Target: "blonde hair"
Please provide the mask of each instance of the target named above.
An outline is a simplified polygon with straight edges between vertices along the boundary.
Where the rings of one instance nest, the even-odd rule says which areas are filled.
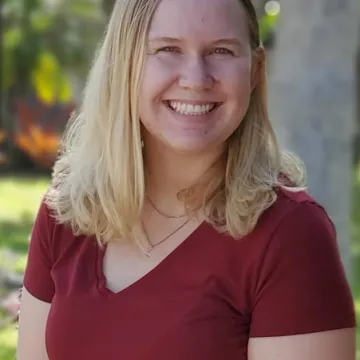
[[[62,152],[54,166],[53,179],[46,201],[60,223],[69,224],[75,234],[95,235],[100,245],[114,240],[131,238],[139,223],[145,195],[145,166],[142,153],[139,114],[137,100],[141,83],[145,60],[147,35],[153,15],[160,0],[117,0],[109,22],[105,37],[95,59],[85,90],[83,102],[79,114],[70,121],[64,138]],[[304,172],[301,162],[294,156],[280,151],[274,132],[268,117],[267,106],[266,85],[264,80],[253,90],[248,111],[240,126],[230,138],[226,155],[226,169],[222,168],[220,176],[210,176],[215,168],[209,170],[202,183],[180,193],[189,207],[200,207],[208,221],[222,231],[228,231],[233,237],[242,237],[254,228],[260,216],[276,199],[276,187],[283,186],[280,174],[297,187],[304,186]],[[255,55],[260,45],[258,25],[255,12],[250,0],[241,0],[249,19],[251,45]]]

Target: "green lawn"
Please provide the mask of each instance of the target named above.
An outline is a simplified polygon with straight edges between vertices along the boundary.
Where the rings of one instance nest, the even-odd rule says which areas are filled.
[[[26,256],[28,245],[28,241],[34,219],[42,197],[48,185],[48,179],[44,178],[21,179],[10,177],[0,177],[0,264],[11,270],[20,272],[24,270],[26,263]],[[0,329],[0,360],[11,360],[15,359],[16,336],[16,330],[12,325],[4,329]]]
[[[49,180],[45,178],[37,178],[29,179],[10,177],[0,177],[0,264],[7,266],[9,269],[22,272],[26,264],[26,255],[28,244],[28,240],[31,229],[41,198],[45,191]],[[356,279],[360,279],[360,166],[355,177],[354,202],[353,221],[351,230],[353,239],[354,269],[355,269]],[[12,326],[4,329],[0,329],[0,360],[10,360],[15,359],[16,335],[16,329]],[[354,288],[354,292],[356,300],[356,305],[359,321],[360,319],[360,281],[355,281]],[[360,346],[360,327],[358,333],[358,346]],[[357,360],[360,360],[360,349],[359,347]]]

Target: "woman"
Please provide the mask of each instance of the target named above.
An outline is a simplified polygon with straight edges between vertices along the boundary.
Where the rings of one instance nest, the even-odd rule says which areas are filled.
[[[33,230],[21,309],[18,360],[122,359],[135,360],[246,360],[354,360],[354,315],[353,302],[339,257],[334,228],[324,210],[303,189],[304,173],[297,159],[280,151],[267,115],[265,89],[265,54],[260,45],[258,23],[250,0],[118,0],[88,81],[80,115],[70,124],[62,154],[55,166],[52,184],[42,204]]]

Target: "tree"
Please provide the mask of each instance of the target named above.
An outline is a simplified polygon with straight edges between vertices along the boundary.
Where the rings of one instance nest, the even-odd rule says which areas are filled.
[[[82,68],[86,71],[94,50],[95,45],[103,31],[104,25],[104,18],[100,7],[96,1],[72,0],[59,0],[55,2],[46,0],[3,0],[4,35],[4,64],[1,79],[4,90],[15,87],[20,92],[27,88],[32,81],[32,73],[38,66],[42,55],[46,54],[51,56],[64,71],[76,68],[79,72]]]
[[[38,152],[40,147],[35,146],[31,138],[41,138],[37,132],[42,126],[41,139],[41,144],[49,148],[56,149],[56,143],[53,138],[48,137],[48,130],[41,124],[48,114],[44,111],[62,105],[66,110],[64,114],[59,110],[64,118],[60,123],[61,129],[57,129],[57,118],[53,114],[49,115],[52,131],[61,132],[64,124],[68,117],[67,112],[68,104],[73,102],[77,95],[73,85],[86,74],[97,43],[103,32],[105,24],[105,18],[101,6],[100,0],[2,0],[3,36],[3,44],[1,74],[1,92],[3,109],[0,121],[0,139],[7,133],[6,153],[12,165],[23,166],[27,161],[28,153]],[[38,115],[40,110],[43,111],[42,116]],[[44,106],[38,108],[39,103]],[[25,110],[24,103],[28,105]]]
[[[270,74],[270,113],[283,145],[301,156],[308,170],[309,192],[324,205],[337,227],[340,249],[344,264],[350,277],[351,262],[349,240],[349,223],[351,205],[352,171],[352,139],[354,127],[356,98],[355,83],[355,60],[357,43],[359,15],[358,0],[288,0],[282,2],[282,6],[277,35],[277,44],[271,59]]]

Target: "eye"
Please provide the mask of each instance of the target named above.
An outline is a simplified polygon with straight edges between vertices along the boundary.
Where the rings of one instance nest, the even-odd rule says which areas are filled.
[[[158,52],[171,52],[169,53],[175,52],[179,52],[179,49],[177,47],[171,46],[165,46],[167,47],[163,47],[158,50]]]
[[[218,54],[223,54],[227,55],[225,54],[233,55],[233,52],[231,50],[224,48],[215,48],[213,51],[213,53]]]

